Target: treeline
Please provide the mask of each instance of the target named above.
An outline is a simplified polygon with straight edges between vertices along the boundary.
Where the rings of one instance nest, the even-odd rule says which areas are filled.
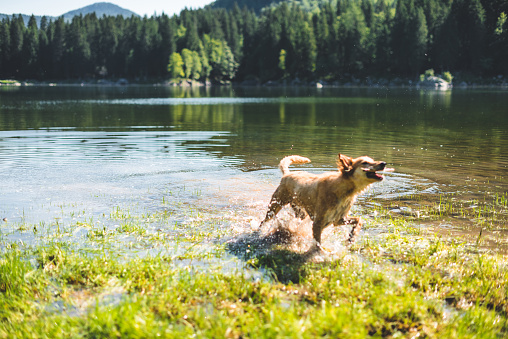
[[[68,23],[61,17],[54,21],[43,18],[38,27],[33,16],[26,27],[20,15],[5,19],[0,24],[0,78],[35,79],[41,80],[54,79],[119,78],[146,79],[185,78],[201,80],[224,81],[254,78],[264,81],[286,78],[315,79],[339,79],[347,77],[388,76],[415,77],[426,69],[432,68],[439,72],[448,71],[479,76],[508,75],[508,0],[336,0],[320,2],[319,10],[310,12],[297,5],[284,2],[266,9],[259,14],[247,8],[215,9],[184,10],[177,16],[129,17],[97,17],[93,14],[75,17]]]

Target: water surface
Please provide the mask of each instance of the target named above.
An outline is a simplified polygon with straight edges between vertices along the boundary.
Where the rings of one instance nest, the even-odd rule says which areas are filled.
[[[2,235],[10,241],[34,242],[38,238],[27,233],[19,223],[49,224],[91,220],[96,223],[98,217],[107,215],[121,207],[137,213],[154,213],[166,209],[174,211],[176,223],[195,218],[187,212],[194,208],[207,213],[207,218],[216,220],[221,228],[246,232],[262,218],[267,203],[280,178],[277,164],[283,156],[293,154],[309,157],[313,162],[303,168],[315,172],[334,170],[337,152],[352,156],[367,155],[386,162],[397,171],[366,194],[369,199],[387,201],[415,194],[431,200],[444,193],[451,193],[467,201],[508,192],[508,138],[508,92],[497,90],[424,91],[405,89],[212,88],[187,89],[144,86],[123,87],[44,87],[0,88],[0,217],[7,218]]]

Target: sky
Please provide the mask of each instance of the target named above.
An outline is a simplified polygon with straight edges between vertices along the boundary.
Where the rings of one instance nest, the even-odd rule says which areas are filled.
[[[69,11],[84,7],[99,2],[109,2],[134,12],[142,16],[146,15],[150,17],[155,14],[159,16],[163,12],[168,15],[179,14],[184,7],[196,9],[211,3],[214,0],[0,0],[0,13],[5,14],[17,14],[59,16]]]

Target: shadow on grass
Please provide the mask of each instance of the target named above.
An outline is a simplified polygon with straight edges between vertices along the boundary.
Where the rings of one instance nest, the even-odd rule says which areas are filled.
[[[308,274],[311,267],[315,267],[319,262],[323,261],[323,252],[315,245],[309,247],[308,243],[305,249],[299,248],[295,249],[295,243],[299,243],[291,232],[283,229],[279,229],[269,234],[264,234],[257,232],[246,234],[231,240],[227,243],[226,250],[231,253],[244,260],[251,266],[257,269],[263,269],[276,280],[282,283],[298,283]]]

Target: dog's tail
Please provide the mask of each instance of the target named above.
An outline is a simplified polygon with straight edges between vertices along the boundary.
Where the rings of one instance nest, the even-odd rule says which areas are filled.
[[[300,164],[307,163],[311,162],[310,159],[296,155],[291,155],[293,156],[288,156],[282,159],[279,164],[279,168],[281,171],[283,175],[290,174],[289,167],[292,164]]]

